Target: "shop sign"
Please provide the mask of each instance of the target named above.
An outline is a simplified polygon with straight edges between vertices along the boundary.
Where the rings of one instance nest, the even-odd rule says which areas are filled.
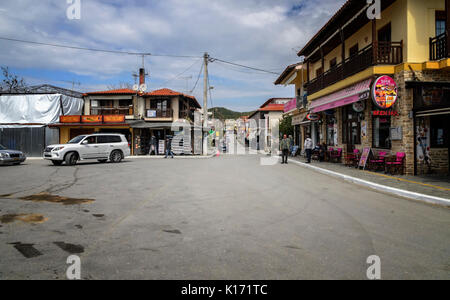
[[[322,118],[321,117],[320,115],[315,113],[310,113],[312,114],[308,114],[306,117],[306,119],[311,121],[314,122],[318,121]]]
[[[298,114],[300,115],[296,115],[292,117],[292,126],[300,125],[303,121],[305,118],[305,114]]]
[[[121,123],[125,122],[125,115],[104,115],[103,118],[104,123]]]
[[[82,123],[102,123],[102,119],[103,119],[101,115],[90,115],[86,116],[82,116],[81,119]]]
[[[402,128],[401,126],[399,127],[394,127],[390,128],[390,132],[391,140],[394,141],[401,141],[402,139]]]
[[[398,96],[398,90],[397,85],[392,77],[386,76],[380,76],[374,83],[372,89],[372,93],[373,101],[376,106],[381,109],[388,109],[392,107],[396,103]]]
[[[400,116],[399,112],[397,111],[384,111],[378,110],[376,111],[372,111],[372,115],[375,116],[391,116],[395,117],[396,116]]]
[[[297,107],[297,99],[295,98],[293,99],[284,105],[284,113],[287,113],[296,109]]]
[[[366,108],[366,106],[365,101],[359,101],[354,103],[353,103],[352,107],[355,112],[359,113],[363,112]]]
[[[157,115],[157,111],[155,110],[147,110],[147,118],[156,118]]]
[[[60,123],[80,123],[81,117],[80,115],[70,115],[66,116],[60,116]]]

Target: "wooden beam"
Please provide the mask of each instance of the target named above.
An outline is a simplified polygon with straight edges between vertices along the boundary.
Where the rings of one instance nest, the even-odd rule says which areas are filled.
[[[446,29],[447,47],[447,57],[450,57],[450,0],[445,0],[445,4],[446,20]]]
[[[373,63],[376,64],[378,60],[378,43],[377,26],[377,22],[375,17],[372,21],[372,39],[373,57]]]
[[[342,47],[341,51],[342,51],[341,55],[342,63],[343,70],[345,70],[345,54],[346,50],[345,43],[345,38],[344,33],[341,27],[340,32],[340,34]],[[340,73],[342,73],[342,80],[345,72],[345,71],[344,71]]]

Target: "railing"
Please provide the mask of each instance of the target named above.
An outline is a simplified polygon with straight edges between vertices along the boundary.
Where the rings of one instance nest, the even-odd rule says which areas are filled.
[[[448,43],[448,37],[446,33],[444,33],[434,38],[430,38],[430,60],[433,61],[444,59],[449,57],[449,52],[447,47]]]
[[[313,94],[329,86],[346,78],[362,71],[374,65],[378,65],[382,64],[387,65],[396,65],[403,62],[403,42],[376,42],[362,49],[355,55],[346,59],[343,63],[338,64],[326,72],[307,83],[308,94]]]
[[[192,111],[188,110],[184,110],[179,112],[179,117],[180,119],[184,119],[188,118],[192,120],[194,119],[194,115]]]
[[[147,118],[173,118],[173,110],[168,108],[164,110],[162,109],[149,109],[146,111],[154,113],[153,114],[147,114]]]
[[[90,113],[92,115],[133,115],[133,107],[124,107],[108,108],[99,107],[95,108],[91,108]]]

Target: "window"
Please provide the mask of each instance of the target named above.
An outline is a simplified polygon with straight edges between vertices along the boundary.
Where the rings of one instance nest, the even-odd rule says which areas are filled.
[[[87,138],[86,139],[87,143],[90,144],[97,144],[97,138],[95,136],[91,136]]]
[[[327,140],[327,145],[330,146],[337,146],[336,141],[337,135],[336,137],[337,132],[335,131],[336,129],[336,121],[334,117],[334,115],[327,115],[326,119],[327,132],[326,130]]]
[[[357,145],[361,144],[361,126],[360,119],[357,113],[353,110],[352,105],[350,105],[343,108],[343,143],[350,145]]]
[[[446,30],[446,16],[445,11],[436,11],[436,36],[438,36],[444,34]]]
[[[391,42],[392,40],[392,36],[391,31],[392,33],[391,27],[391,23],[389,23],[378,31],[378,41],[383,42]]]
[[[352,57],[356,56],[357,55],[359,51],[359,47],[357,43],[356,45],[355,45],[349,49],[349,56]]]
[[[391,149],[390,130],[391,125],[391,121],[390,117],[373,117],[373,148]]]
[[[168,100],[151,100],[150,103],[150,108],[153,110],[166,111],[168,106]]]
[[[337,63],[337,58],[332,58],[334,59],[330,60],[330,69],[334,69],[332,68],[336,67]]]
[[[321,66],[320,68],[316,70],[316,77],[319,77],[323,74],[323,70]]]
[[[430,120],[431,122],[431,147],[436,148],[447,148],[449,145],[449,129],[448,122],[449,121],[445,120],[449,118],[444,115],[440,116],[432,116]]]
[[[119,100],[119,107],[128,107],[132,105],[132,100]]]

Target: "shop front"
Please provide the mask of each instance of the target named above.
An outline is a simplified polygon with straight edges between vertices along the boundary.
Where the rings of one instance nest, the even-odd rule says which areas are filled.
[[[449,175],[450,171],[450,94],[450,83],[440,82],[410,82],[406,85],[413,90],[414,96],[415,149],[415,165],[416,175],[426,175],[430,174]]]
[[[95,115],[85,116],[74,115],[72,116],[61,116],[59,123],[50,125],[50,127],[59,129],[59,143],[64,144],[68,142],[72,139],[80,135],[99,133],[115,133],[124,134],[131,146],[133,132],[129,124],[126,123],[124,115],[105,115],[93,116]]]

